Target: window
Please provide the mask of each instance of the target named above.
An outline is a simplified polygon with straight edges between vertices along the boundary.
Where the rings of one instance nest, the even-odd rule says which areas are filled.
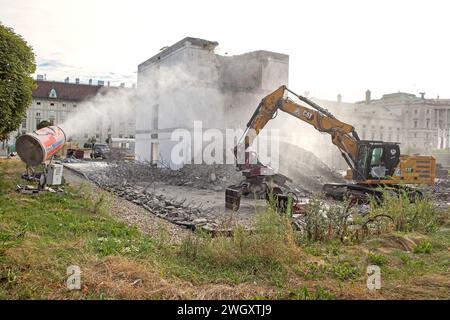
[[[53,88],[52,88],[49,93],[49,97],[52,98],[57,98],[56,90]]]
[[[26,128],[27,123],[27,119],[25,117],[22,121],[22,126],[21,124],[22,128]]]
[[[88,134],[86,132],[84,135],[84,138],[88,139],[86,138],[88,138]]]
[[[374,148],[372,152],[371,165],[372,166],[376,166],[381,164],[381,160],[383,152],[383,148],[381,147],[376,147],[378,148]]]
[[[414,122],[414,128],[417,128],[418,124],[418,122],[416,119]]]
[[[96,139],[99,139],[100,135],[98,134],[95,135]]]
[[[430,119],[426,119],[426,127],[428,130],[429,127]]]
[[[134,135],[130,135],[129,137],[130,139],[134,139],[136,137]]]
[[[55,111],[50,111],[49,114],[49,121],[51,124],[52,125],[56,124],[55,123]]]
[[[50,106],[54,106],[54,103],[50,103]]]
[[[41,119],[39,118],[34,119],[36,120],[36,129],[38,126],[41,121]]]
[[[158,159],[158,143],[151,142],[151,161],[152,165],[155,165],[157,163]]]
[[[62,107],[66,107],[66,104],[64,103],[63,102]]]
[[[41,105],[41,102],[39,101],[35,103],[38,105]]]
[[[74,103],[73,108],[76,108],[78,106],[75,104]]]
[[[36,112],[35,116],[38,117],[42,116],[41,115],[40,111],[36,111]]]
[[[416,115],[418,114],[418,110],[416,108],[414,111],[415,116]]]

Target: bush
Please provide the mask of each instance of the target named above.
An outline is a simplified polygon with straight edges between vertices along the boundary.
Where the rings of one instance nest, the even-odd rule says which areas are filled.
[[[385,191],[381,202],[371,199],[370,204],[370,210],[367,221],[371,223],[370,227],[383,231],[390,226],[396,231],[407,232],[417,231],[427,233],[436,231],[439,227],[439,223],[441,214],[435,207],[430,199],[426,197],[419,198],[412,202],[407,192],[402,190],[399,194],[393,194]]]
[[[331,270],[332,276],[337,279],[342,281],[347,280],[355,279],[357,277],[361,274],[360,270],[357,267],[353,266],[348,262],[340,262],[332,265]]]
[[[381,267],[381,266],[385,265],[388,261],[388,260],[385,256],[370,252],[369,253],[367,259],[369,264],[373,264]]]
[[[413,249],[414,253],[423,253],[427,254],[431,253],[432,249],[432,244],[428,241],[420,241]]]
[[[348,211],[348,204],[345,200],[342,205],[328,205],[320,198],[313,198],[308,205],[305,220],[305,228],[304,236],[309,241],[330,241],[336,239],[338,239],[342,241],[349,236],[348,219],[350,215]]]

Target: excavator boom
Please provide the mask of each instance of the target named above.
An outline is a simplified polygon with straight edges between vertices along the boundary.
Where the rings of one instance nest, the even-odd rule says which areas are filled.
[[[276,114],[278,110],[285,112],[311,125],[320,132],[324,132],[331,135],[332,143],[338,147],[350,168],[355,169],[355,165],[358,149],[358,141],[360,140],[353,126],[336,119],[329,111],[321,107],[311,100],[295,93],[284,86],[281,86],[262,100],[247,124],[246,134],[244,138],[244,146],[246,150],[251,145],[258,134]],[[288,92],[294,94],[301,101],[312,107],[310,108],[296,103],[284,95]]]

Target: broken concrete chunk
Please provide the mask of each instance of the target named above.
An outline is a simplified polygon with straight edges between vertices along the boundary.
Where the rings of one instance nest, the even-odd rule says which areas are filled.
[[[192,224],[199,225],[203,225],[207,223],[208,222],[206,218],[200,218],[196,219],[192,221],[194,223]]]

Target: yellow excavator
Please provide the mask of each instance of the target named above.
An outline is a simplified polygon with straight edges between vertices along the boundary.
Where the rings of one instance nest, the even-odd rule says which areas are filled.
[[[422,194],[418,191],[408,185],[434,185],[436,165],[434,157],[419,155],[401,155],[399,143],[368,140],[361,140],[353,126],[339,120],[327,110],[306,97],[296,94],[285,86],[282,86],[262,99],[247,125],[246,131],[234,149],[236,160],[240,151],[245,150],[245,162],[237,164],[238,169],[242,170],[246,179],[241,184],[228,187],[226,191],[226,207],[237,210],[239,206],[241,194],[246,194],[254,190],[260,190],[263,184],[266,192],[281,194],[282,190],[273,183],[273,175],[260,173],[267,167],[258,162],[254,165],[248,163],[249,156],[247,150],[252,144],[256,137],[269,121],[275,117],[278,110],[285,112],[311,125],[320,132],[328,133],[331,137],[331,142],[338,148],[349,167],[345,178],[353,182],[341,184],[325,184],[323,188],[325,193],[335,198],[341,199],[346,196],[354,196],[363,201],[367,201],[367,195],[382,196],[380,188],[389,186],[391,190],[408,190],[415,197]],[[308,107],[295,102],[289,98],[289,93],[295,96]]]

